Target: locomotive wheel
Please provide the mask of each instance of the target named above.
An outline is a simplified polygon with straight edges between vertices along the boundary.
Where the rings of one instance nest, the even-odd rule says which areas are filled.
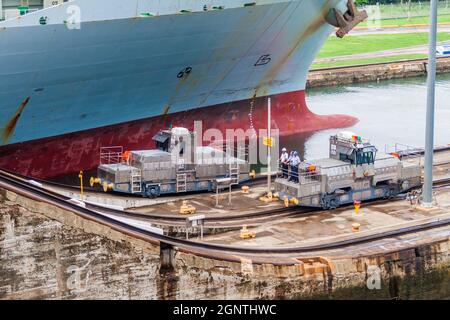
[[[390,189],[386,187],[384,187],[383,190],[383,194],[382,199],[389,199],[391,196],[391,189]]]
[[[334,209],[338,208],[339,205],[337,200],[335,199],[331,199],[330,202],[330,206],[329,204],[330,209]]]
[[[396,188],[391,187],[390,189],[389,187],[389,197],[387,198],[392,199],[396,197],[398,193],[396,189]]]
[[[158,197],[158,192],[156,188],[154,187],[152,187],[147,190],[146,194],[148,198],[153,199]]]
[[[338,208],[340,204],[339,205],[339,200],[336,196],[330,195],[326,195],[325,197],[324,195],[321,201],[322,207],[325,210],[330,210]]]

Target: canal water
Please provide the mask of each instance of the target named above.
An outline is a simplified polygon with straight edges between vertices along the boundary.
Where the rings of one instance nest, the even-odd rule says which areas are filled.
[[[328,142],[329,136],[341,131],[351,131],[362,137],[370,140],[380,151],[384,151],[386,145],[392,145],[396,143],[423,148],[425,139],[426,95],[426,77],[413,78],[383,81],[376,83],[368,83],[309,89],[307,93],[307,99],[308,105],[312,112],[319,114],[343,114],[355,116],[359,119],[358,123],[352,127],[344,129],[333,129],[320,131],[312,134],[284,137],[280,139],[280,145],[285,146],[289,149],[298,149],[304,158],[311,159],[328,156]],[[450,74],[437,76],[436,97],[435,130],[435,145],[445,145],[450,144]]]

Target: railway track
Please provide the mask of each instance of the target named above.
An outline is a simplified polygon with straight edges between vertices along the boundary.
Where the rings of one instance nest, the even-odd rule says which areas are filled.
[[[205,225],[209,227],[230,227],[245,224],[250,226],[261,223],[265,220],[270,219],[284,218],[302,214],[303,216],[315,214],[322,211],[321,209],[298,207],[283,207],[270,210],[257,211],[244,213],[239,215],[235,214],[226,216],[219,216],[209,215],[205,221]],[[110,208],[100,205],[89,203],[84,203],[85,208],[106,214],[110,214],[124,218],[133,218],[141,221],[145,221],[162,225],[174,225],[176,226],[185,225],[186,217],[176,215],[160,213],[155,214],[147,213],[141,213]],[[56,197],[67,202],[71,200],[71,198],[47,189],[42,189],[37,186],[32,186],[34,189],[38,188],[50,196]],[[30,186],[28,180],[22,180],[23,176],[20,177],[7,173],[8,177],[24,187]],[[442,179],[434,182],[435,188],[440,188],[447,187],[450,183],[450,179]],[[372,204],[384,203],[390,200],[382,199],[371,201]]]
[[[205,220],[206,225],[233,225],[238,223],[247,222],[255,221],[265,219],[279,218],[297,215],[298,214],[311,212],[311,210],[300,208],[283,208],[285,207],[271,210],[260,211],[228,216],[219,216],[209,215]],[[122,211],[89,204],[87,207],[94,210],[136,219],[148,221],[153,223],[185,225],[186,220],[186,216],[166,215],[145,214],[127,211]]]
[[[381,239],[388,237],[393,237],[434,228],[446,226],[450,225],[450,218],[442,219],[438,219],[415,225],[387,231],[379,233],[345,239],[327,243],[298,246],[270,247],[241,247],[192,241],[183,239],[175,238],[153,232],[122,222],[107,216],[94,210],[69,202],[67,198],[58,194],[16,179],[0,171],[0,187],[4,188],[11,191],[36,201],[45,202],[49,204],[71,212],[85,219],[102,224],[130,236],[159,245],[163,243],[176,249],[188,252],[207,254],[214,256],[218,255],[225,259],[237,260],[233,254],[263,255],[266,254],[295,254],[343,248]],[[227,259],[226,254],[230,255]]]
[[[284,217],[300,213],[310,212],[310,209],[300,208],[283,208],[274,209],[229,216],[208,216],[208,223],[222,222],[220,223],[238,222],[242,220],[271,218]],[[85,203],[85,207],[92,210],[103,213],[117,215],[122,217],[131,218],[153,222],[163,222],[172,223],[177,222],[184,225],[186,220],[186,217],[164,214],[146,214],[110,208],[103,206],[90,203]],[[7,179],[24,188],[30,188],[34,190],[38,190],[42,193],[44,193],[50,197],[54,197],[69,203],[72,199],[57,192],[42,188],[36,185],[30,184],[29,180],[23,180],[23,176],[16,177],[12,174],[8,172],[5,174],[0,171],[0,179]]]

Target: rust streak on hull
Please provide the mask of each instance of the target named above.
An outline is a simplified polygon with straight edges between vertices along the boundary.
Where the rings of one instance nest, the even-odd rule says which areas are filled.
[[[328,1],[320,10],[319,15],[314,18],[314,19],[303,32],[299,33],[295,39],[292,39],[292,45],[275,63],[268,71],[265,76],[264,76],[255,90],[255,96],[260,96],[268,94],[266,86],[271,84],[294,52],[301,46],[304,41],[316,31],[324,24],[326,23],[326,16],[332,8],[333,4]]]
[[[2,131],[2,144],[6,144],[12,135],[15,129],[19,119],[23,111],[27,105],[30,99],[30,97],[26,97],[24,101],[20,104],[15,113],[13,117],[8,121],[6,125]]]

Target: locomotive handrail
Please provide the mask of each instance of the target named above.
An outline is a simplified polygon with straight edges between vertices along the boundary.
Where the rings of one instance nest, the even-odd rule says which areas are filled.
[[[112,146],[108,147],[100,147],[100,164],[116,164],[121,162],[123,153],[123,147],[121,146]]]

